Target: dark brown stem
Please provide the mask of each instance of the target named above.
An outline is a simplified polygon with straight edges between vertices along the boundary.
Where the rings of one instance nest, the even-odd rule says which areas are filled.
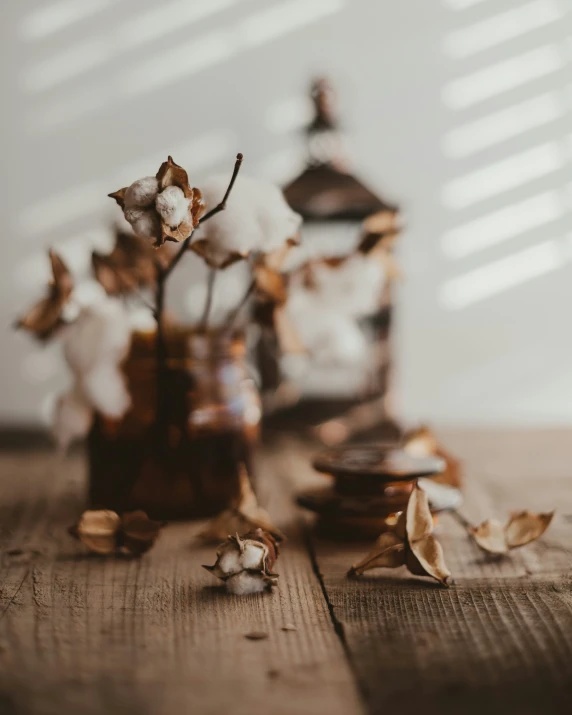
[[[168,394],[166,384],[168,375],[167,366],[168,353],[165,335],[164,316],[166,281],[189,248],[193,232],[192,230],[188,237],[182,242],[178,251],[169,264],[165,267],[156,259],[156,267],[157,278],[156,293],[156,301],[154,314],[157,324],[156,347],[157,370],[156,423],[159,427],[158,434],[163,436],[163,443],[166,447],[166,432],[168,404]],[[201,223],[225,208],[243,160],[243,155],[238,153],[230,181],[222,201],[210,212],[201,219]]]
[[[226,324],[226,329],[231,330],[241,310],[247,302],[253,293],[255,289],[256,285],[256,281],[252,279],[252,281],[240,302],[234,310],[230,314]]]
[[[243,155],[238,152],[232,176],[226,192],[221,202],[210,211],[208,212],[200,219],[199,224],[204,223],[218,213],[226,208],[226,204],[235,182],[243,160]]]
[[[199,330],[206,330],[207,325],[212,305],[214,294],[214,286],[217,274],[217,270],[211,267],[209,271],[207,287],[206,300],[202,316],[199,325]]]

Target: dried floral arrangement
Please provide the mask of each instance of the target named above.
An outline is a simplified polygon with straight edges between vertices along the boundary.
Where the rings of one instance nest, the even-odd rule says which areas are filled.
[[[198,330],[207,331],[216,274],[239,261],[246,261],[251,266],[253,278],[243,297],[219,330],[233,333],[241,309],[253,295],[267,306],[267,313],[271,322],[284,297],[279,293],[284,282],[278,272],[289,247],[297,241],[301,219],[286,203],[277,187],[238,175],[244,157],[238,154],[230,181],[217,177],[206,183],[204,193],[190,185],[187,172],[170,157],[161,166],[156,175],[140,179],[110,195],[121,208],[134,234],[118,233],[116,244],[109,254],[94,252],[92,256],[93,273],[101,290],[85,305],[75,288],[73,277],[60,256],[50,249],[52,278],[46,295],[17,321],[17,326],[26,330],[43,342],[56,336],[62,340],[65,359],[75,378],[73,387],[59,398],[54,417],[54,432],[59,444],[65,447],[88,433],[95,411],[114,418],[122,416],[129,407],[130,399],[119,367],[129,348],[134,322],[144,316],[145,327],[156,326],[156,354],[159,384],[163,380],[167,355],[165,332],[169,319],[166,308],[166,283],[187,252],[191,251],[203,258],[210,270],[207,293]],[[159,386],[157,423],[166,408]],[[144,310],[135,312],[125,309],[137,301]],[[202,231],[195,241],[194,234],[199,227]],[[202,227],[210,220],[208,230]]]

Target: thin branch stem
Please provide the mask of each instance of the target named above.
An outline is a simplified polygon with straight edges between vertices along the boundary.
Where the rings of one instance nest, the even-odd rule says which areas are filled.
[[[199,221],[199,225],[205,222],[221,211],[222,211],[226,208],[226,204],[235,182],[243,160],[243,155],[238,152],[232,176],[226,192],[221,202],[210,211],[205,214]]]
[[[229,330],[232,328],[241,310],[247,302],[253,293],[255,289],[256,285],[256,281],[253,279],[243,297],[235,309],[231,313],[226,324],[226,329]]]
[[[211,267],[209,271],[208,278],[206,298],[204,309],[199,325],[199,330],[206,330],[207,325],[212,305],[214,294],[214,287],[217,274],[217,269]]]

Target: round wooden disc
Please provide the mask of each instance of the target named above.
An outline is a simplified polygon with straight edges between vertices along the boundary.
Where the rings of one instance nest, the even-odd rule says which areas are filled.
[[[338,477],[371,478],[381,482],[392,482],[406,480],[411,480],[421,477],[435,475],[444,471],[446,466],[445,461],[438,457],[414,457],[394,445],[384,444],[363,444],[346,446],[327,450],[318,455],[313,461],[313,465],[316,470]]]

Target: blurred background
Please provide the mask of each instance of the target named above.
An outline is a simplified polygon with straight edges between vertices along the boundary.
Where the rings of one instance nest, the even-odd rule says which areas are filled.
[[[237,150],[245,153],[244,173],[285,183],[301,170],[305,158],[301,131],[312,115],[308,92],[311,78],[326,74],[335,85],[351,170],[381,196],[402,206],[406,227],[396,249],[406,277],[397,290],[394,335],[397,412],[407,420],[429,420],[443,424],[555,424],[572,422],[572,336],[567,319],[572,280],[572,138],[570,116],[572,97],[572,3],[568,0],[190,0],[6,0],[0,10],[3,59],[2,203],[3,249],[0,271],[2,350],[0,424],[39,425],[50,395],[68,380],[56,344],[41,347],[10,329],[15,317],[42,293],[49,274],[45,248],[53,245],[76,271],[88,265],[91,248],[108,246],[118,209],[105,195],[140,176],[153,174],[169,153],[187,169],[195,186],[211,173],[230,170]]]

